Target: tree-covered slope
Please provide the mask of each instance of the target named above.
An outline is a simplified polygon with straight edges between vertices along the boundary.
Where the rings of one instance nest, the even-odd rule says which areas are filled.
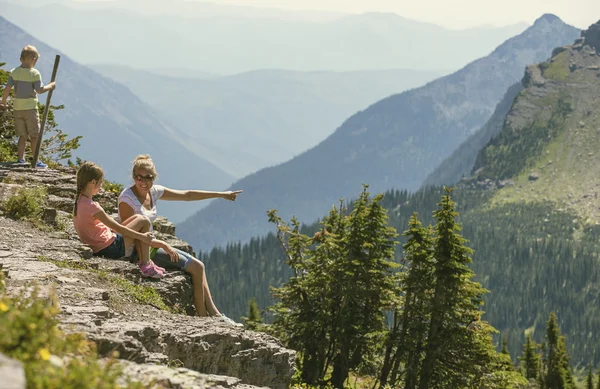
[[[476,174],[460,182],[454,195],[461,217],[464,235],[475,252],[473,266],[477,279],[491,292],[486,298],[484,318],[505,334],[512,355],[518,355],[527,334],[539,342],[543,341],[545,324],[550,312],[556,312],[575,366],[597,366],[600,362],[600,250],[596,188],[600,188],[599,162],[596,158],[600,124],[593,108],[600,102],[600,24],[586,32],[585,40],[578,40],[574,45],[557,49],[549,61],[529,67],[521,91],[513,102],[501,129],[480,152],[474,167]],[[229,247],[204,254],[210,282],[230,292],[216,299],[234,315],[243,314],[249,297],[256,297],[261,308],[270,305],[269,285],[277,286],[285,275],[282,252],[272,235],[247,245]],[[417,212],[425,224],[432,222],[431,214],[443,191],[437,186],[410,194],[405,191],[388,191],[383,199],[392,225],[399,231],[405,231],[412,212]],[[310,225],[307,229],[314,232],[319,225]],[[398,260],[403,252],[397,250]]]

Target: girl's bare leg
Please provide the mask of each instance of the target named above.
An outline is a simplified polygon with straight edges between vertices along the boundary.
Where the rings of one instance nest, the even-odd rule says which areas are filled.
[[[122,225],[126,226],[131,229],[140,232],[149,232],[151,224],[150,220],[146,217],[142,215],[136,214],[121,223]],[[144,264],[148,263],[150,259],[150,246],[138,240],[126,237],[123,237],[125,246],[127,248],[134,244],[135,244],[136,248],[140,261]]]

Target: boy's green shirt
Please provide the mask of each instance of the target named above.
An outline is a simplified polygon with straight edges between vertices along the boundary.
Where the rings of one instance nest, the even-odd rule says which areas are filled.
[[[13,109],[18,111],[25,110],[37,109],[38,98],[37,95],[37,91],[43,87],[42,78],[40,72],[34,68],[26,68],[21,66],[11,70],[8,80],[7,85],[14,88],[15,96]]]

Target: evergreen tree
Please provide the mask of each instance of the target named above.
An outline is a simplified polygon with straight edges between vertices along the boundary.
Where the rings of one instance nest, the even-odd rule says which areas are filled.
[[[293,218],[289,226],[273,211],[269,211],[269,217],[270,221],[277,224],[277,235],[284,249],[287,258],[286,262],[292,270],[293,276],[280,288],[273,288],[273,294],[280,300],[271,309],[276,316],[272,327],[275,334],[284,341],[288,347],[299,351],[301,358],[299,362],[302,382],[312,385],[319,385],[325,369],[327,348],[329,344],[328,337],[328,309],[327,298],[330,294],[330,283],[325,272],[317,273],[317,268],[321,265],[320,258],[315,257],[313,252],[307,249],[310,244],[310,237],[300,233],[300,224],[297,219]]]
[[[597,388],[595,389],[600,389],[600,369],[598,373],[597,384]]]
[[[262,330],[261,329],[264,322],[259,308],[255,298],[249,299],[248,317],[244,317],[242,318],[245,324],[246,329],[254,331]]]
[[[537,348],[538,348],[537,344],[532,340],[529,334],[526,337],[526,342],[523,347],[523,357],[520,357],[521,367],[525,376],[528,380],[536,380],[538,376],[540,359]]]
[[[416,212],[410,218],[408,230],[402,235],[408,237],[407,243],[403,246],[404,252],[404,260],[408,269],[403,273],[403,279],[401,283],[404,300],[402,310],[397,310],[394,314],[394,326],[388,338],[387,350],[379,380],[382,387],[389,383],[392,387],[397,384],[401,372],[399,370],[401,364],[405,365],[405,388],[414,388],[417,382],[418,366],[422,356],[426,332],[431,310],[431,297],[433,289],[433,232],[431,228],[424,228],[418,218]]]
[[[502,346],[501,353],[506,355],[510,355],[510,353],[508,349],[508,347],[506,335],[505,334],[502,338]]]
[[[439,209],[433,214],[437,221],[434,253],[435,259],[434,269],[435,285],[433,293],[433,307],[427,337],[426,349],[420,372],[419,389],[427,389],[437,387],[466,387],[470,378],[470,374],[474,374],[472,361],[478,365],[490,362],[478,347],[479,333],[469,328],[470,323],[479,318],[482,295],[487,291],[470,279],[475,275],[468,266],[471,260],[472,250],[465,245],[466,240],[459,234],[460,227],[455,220],[458,215],[455,209],[455,205],[450,196],[451,191],[448,188],[439,205]],[[450,364],[446,358],[454,360]]]
[[[472,250],[465,245],[466,241],[460,234],[461,227],[455,222],[458,215],[455,209],[455,204],[450,195],[452,190],[446,188],[438,209],[434,214],[436,220],[434,244],[434,287],[432,295],[432,307],[423,358],[420,366],[418,389],[441,388],[459,388],[482,387],[492,388],[521,387],[525,379],[513,371],[510,356],[497,353],[492,343],[491,334],[498,331],[480,319],[483,294],[487,292],[479,283],[472,281],[474,274],[468,265],[471,261]]]
[[[337,388],[342,388],[350,372],[375,354],[383,340],[385,325],[383,311],[393,305],[397,282],[392,270],[397,266],[393,261],[396,231],[387,225],[386,209],[380,204],[383,196],[379,195],[371,199],[365,187],[349,215],[344,215],[344,207],[334,208],[322,223],[322,230],[311,238],[300,233],[299,223],[293,219],[291,228],[281,221],[274,211],[270,211],[270,220],[278,225],[278,233],[294,275],[283,287],[274,289],[274,295],[280,300],[273,309],[276,316],[274,324],[275,330],[280,332],[289,346],[301,352],[301,379],[305,382],[314,385],[322,383],[325,375],[331,366],[331,384]]]
[[[550,389],[574,389],[575,387],[573,378],[569,366],[569,358],[566,351],[565,337],[561,335],[556,316],[553,312],[551,314],[547,324],[546,337],[547,348],[545,358],[546,369],[545,376],[545,388]]]
[[[592,370],[590,366],[586,382],[586,389],[594,389],[594,380]]]

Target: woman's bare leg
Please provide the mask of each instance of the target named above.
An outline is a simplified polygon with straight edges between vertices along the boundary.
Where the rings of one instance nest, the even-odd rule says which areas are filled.
[[[206,309],[211,316],[221,316],[221,314],[214,303],[212,296],[210,292],[208,283],[206,277],[206,273],[204,270],[203,275],[203,286],[204,290],[205,300]]]
[[[186,271],[192,276],[194,300],[194,305],[196,309],[197,316],[208,316],[205,304],[205,290],[203,285],[205,277],[205,271],[204,266],[201,262],[196,260],[190,263]]]

